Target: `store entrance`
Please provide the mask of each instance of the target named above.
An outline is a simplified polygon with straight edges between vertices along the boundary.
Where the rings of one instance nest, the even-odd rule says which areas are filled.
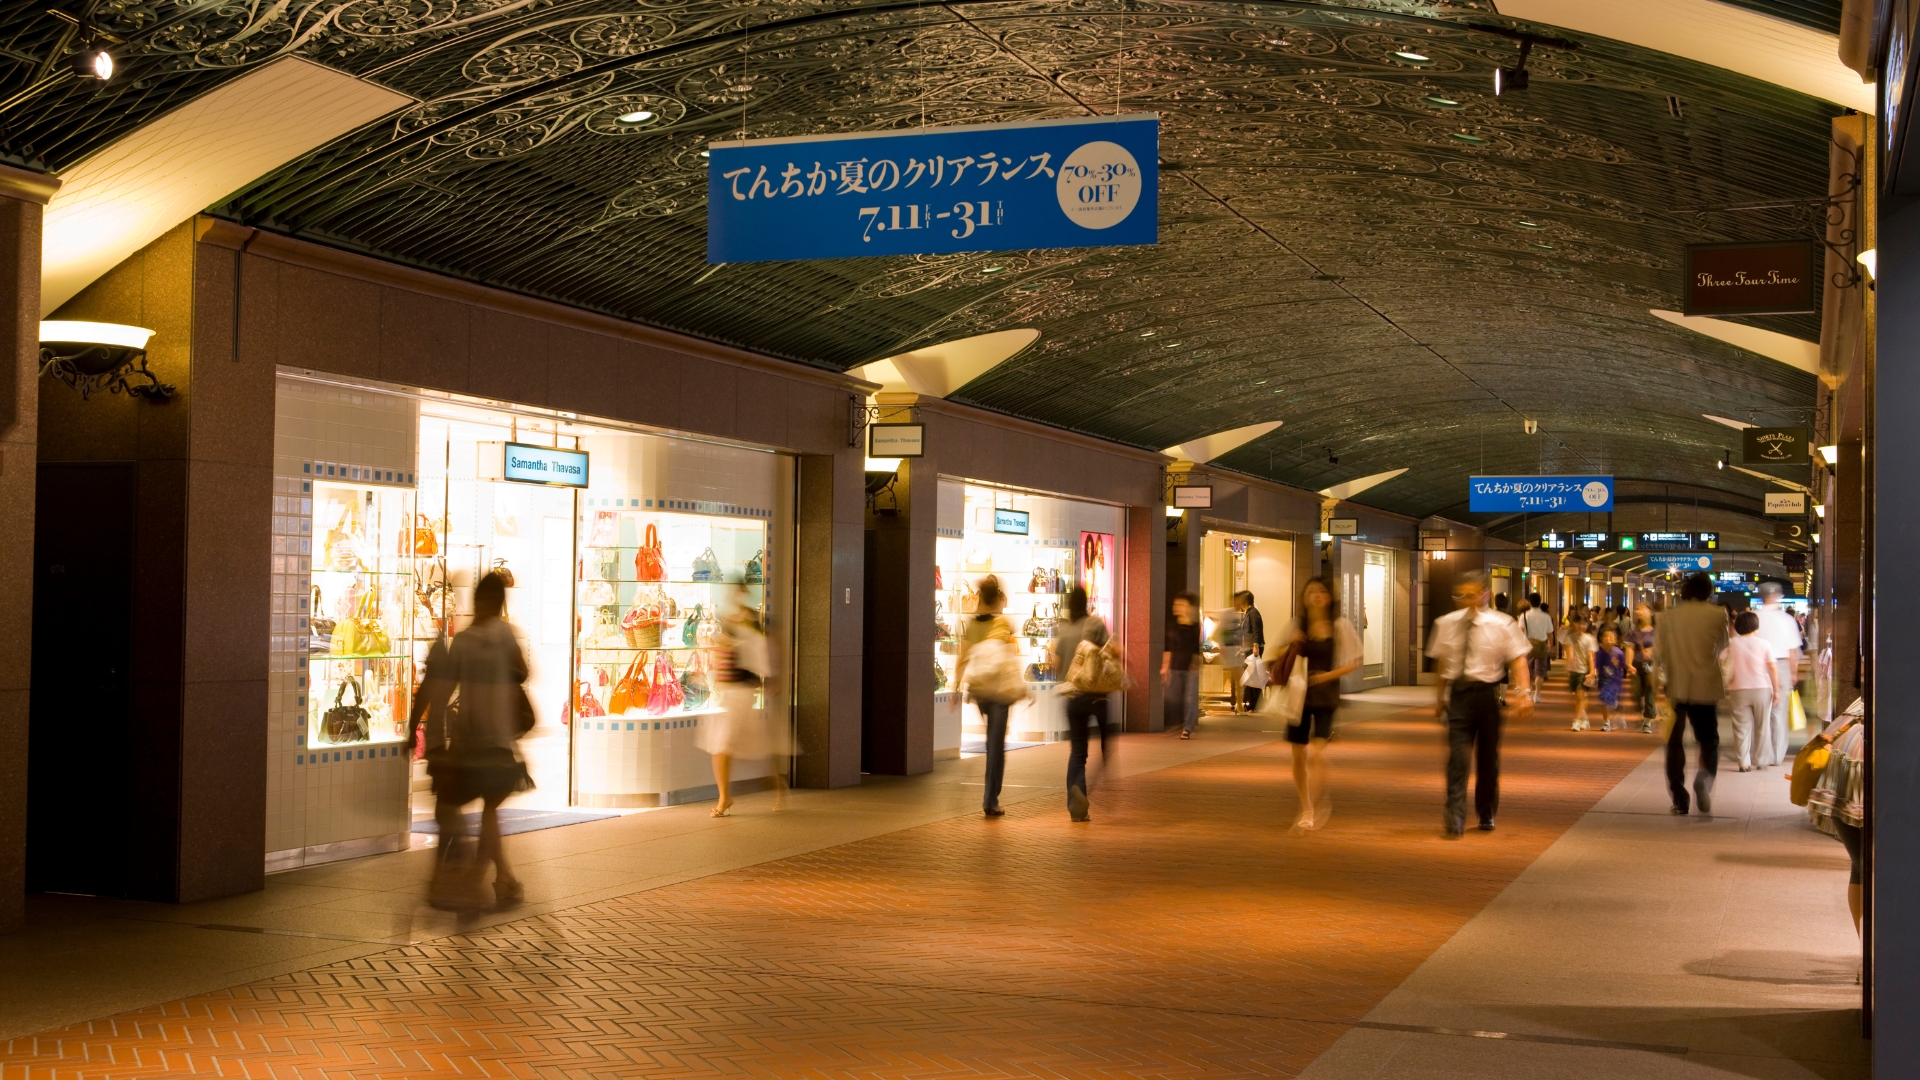
[[[1396,593],[1393,550],[1351,542],[1343,542],[1340,547],[1342,609],[1361,636],[1362,654],[1360,669],[1343,681],[1344,688],[1351,691],[1391,685],[1395,679],[1392,661],[1393,621]]]
[[[1202,539],[1199,594],[1206,642],[1200,685],[1201,700],[1213,707],[1230,709],[1239,687],[1223,660],[1220,626],[1243,622],[1233,611],[1235,594],[1252,592],[1267,645],[1284,640],[1294,615],[1293,544],[1289,541],[1225,531],[1208,531]]]
[[[132,816],[134,743],[130,676],[136,475],[133,463],[40,464],[36,500],[31,668],[34,692],[29,708],[27,780],[27,887],[34,891],[57,891],[106,896],[127,896],[137,860],[154,858],[154,852],[134,849],[142,834]],[[170,872],[140,875],[141,880],[168,880]]]

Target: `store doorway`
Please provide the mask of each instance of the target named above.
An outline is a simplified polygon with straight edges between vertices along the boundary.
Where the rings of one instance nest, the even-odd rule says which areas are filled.
[[[1289,622],[1294,618],[1293,544],[1289,541],[1225,531],[1208,531],[1202,541],[1199,592],[1204,632],[1211,638],[1222,614],[1232,608],[1234,595],[1243,591],[1253,593],[1268,645],[1284,640]],[[1233,688],[1218,651],[1208,650],[1200,681],[1202,699],[1220,708],[1229,705]]]
[[[105,896],[127,896],[134,872],[134,740],[130,678],[136,475],[134,463],[49,463],[37,468],[31,673],[27,775],[27,888]]]
[[[1392,685],[1394,674],[1392,657],[1394,593],[1393,552],[1389,549],[1348,542],[1340,544],[1342,608],[1360,635],[1362,646],[1361,668],[1343,682],[1349,692]]]

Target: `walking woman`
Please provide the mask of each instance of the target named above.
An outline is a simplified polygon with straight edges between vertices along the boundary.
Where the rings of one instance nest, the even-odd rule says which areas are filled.
[[[954,677],[955,687],[965,687],[966,696],[976,704],[986,723],[986,763],[982,813],[989,818],[1005,815],[999,803],[1005,772],[1005,747],[1010,708],[1026,691],[1018,654],[1013,642],[1014,628],[1003,613],[1008,598],[995,579],[990,577],[979,585],[976,616],[963,625]],[[960,693],[951,695],[952,708],[960,709]],[[970,660],[974,661],[969,682]]]
[[[1307,693],[1300,720],[1287,728],[1286,737],[1292,745],[1292,771],[1300,805],[1299,816],[1291,832],[1296,835],[1325,826],[1331,815],[1332,803],[1323,751],[1332,733],[1340,692],[1340,679],[1358,668],[1362,653],[1358,636],[1350,621],[1339,615],[1339,605],[1327,580],[1314,577],[1303,588],[1299,615],[1286,644],[1288,653],[1307,662]],[[1276,664],[1269,680],[1283,687],[1291,676],[1291,662]]]
[[[1067,768],[1067,800],[1071,818],[1077,822],[1089,821],[1089,787],[1086,774],[1090,725],[1096,725],[1102,748],[1103,768],[1108,759],[1110,750],[1106,725],[1108,694],[1080,692],[1064,682],[1061,687],[1067,695],[1066,710],[1072,747]],[[1081,642],[1086,641],[1096,647],[1105,646],[1109,636],[1108,628],[1102,619],[1089,613],[1087,594],[1083,588],[1075,587],[1067,594],[1067,618],[1057,625],[1052,643],[1054,670],[1063,675],[1068,672]]]
[[[1629,647],[1630,659],[1635,675],[1642,720],[1641,732],[1651,734],[1657,715],[1654,674],[1654,615],[1650,606],[1643,603],[1634,608],[1634,628],[1625,634],[1624,643]]]
[[[717,800],[711,816],[727,817],[734,802],[730,786],[733,759],[767,759],[774,793],[774,810],[784,810],[787,801],[786,758],[793,750],[788,732],[769,723],[759,700],[764,681],[773,674],[766,634],[757,611],[747,603],[745,588],[737,583],[731,588],[721,626],[726,638],[723,646],[714,653],[713,677],[722,712],[703,719],[696,738],[696,746],[710,753],[717,787]]]
[[[442,846],[448,850],[437,866],[430,902],[433,906],[461,910],[511,907],[523,901],[524,889],[505,859],[497,811],[507,796],[534,787],[514,744],[533,726],[533,713],[523,687],[529,666],[504,615],[507,579],[496,571],[483,576],[473,591],[474,621],[450,641],[443,661],[431,655],[422,693],[429,723],[427,749],[434,780]],[[465,836],[460,807],[476,798],[482,801],[479,843],[471,862],[464,865],[454,856]],[[495,872],[491,899],[486,895],[485,874],[490,863]],[[444,732],[444,744],[436,746],[436,726]],[[447,697],[457,693],[457,703],[448,707]]]

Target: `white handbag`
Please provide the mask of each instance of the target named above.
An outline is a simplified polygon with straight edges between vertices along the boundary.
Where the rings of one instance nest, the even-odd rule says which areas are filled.
[[[1289,677],[1284,684],[1269,683],[1263,694],[1258,707],[1259,712],[1281,719],[1289,728],[1301,723],[1307,691],[1307,664],[1305,655],[1297,655]]]
[[[1250,655],[1248,663],[1244,666],[1244,671],[1241,681],[1244,686],[1254,688],[1263,688],[1269,685],[1270,679],[1268,664],[1257,657]]]

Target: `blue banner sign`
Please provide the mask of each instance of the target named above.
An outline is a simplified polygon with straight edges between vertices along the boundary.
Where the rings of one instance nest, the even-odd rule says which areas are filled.
[[[1579,511],[1600,512],[1613,510],[1613,476],[1524,476],[1504,477],[1470,476],[1470,512],[1524,512]]]
[[[585,488],[588,483],[588,456],[587,452],[521,444],[509,442],[504,445],[504,464],[502,476],[507,481]]]
[[[708,262],[719,263],[1156,244],[1157,234],[1158,117],[1147,114],[714,143],[708,149]]]
[[[1690,573],[1698,571],[1712,571],[1713,556],[1704,554],[1648,554],[1646,570],[1653,572],[1675,571],[1683,573]]]

